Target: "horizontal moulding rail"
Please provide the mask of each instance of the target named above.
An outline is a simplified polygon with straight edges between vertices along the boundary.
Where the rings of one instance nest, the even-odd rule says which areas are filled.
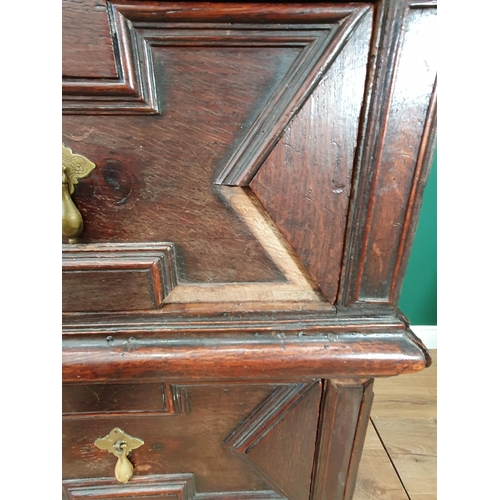
[[[410,330],[397,333],[386,333],[358,334],[354,333],[307,335],[246,335],[238,337],[217,337],[203,338],[176,336],[165,338],[146,338],[102,336],[63,340],[63,382],[94,382],[126,379],[137,381],[167,380],[171,382],[202,382],[222,380],[293,380],[319,378],[358,377],[384,377],[420,371],[430,364],[430,359],[423,345]]]

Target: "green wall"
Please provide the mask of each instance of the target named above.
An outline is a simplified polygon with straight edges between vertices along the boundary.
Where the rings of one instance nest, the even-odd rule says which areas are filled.
[[[437,325],[437,319],[437,152],[436,150],[433,160],[427,184],[424,191],[423,200],[419,221],[405,277],[403,283],[401,296],[399,302],[399,307],[413,325]]]

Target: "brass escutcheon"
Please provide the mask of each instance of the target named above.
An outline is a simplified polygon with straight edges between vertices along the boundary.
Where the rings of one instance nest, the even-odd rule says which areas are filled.
[[[79,236],[83,229],[83,220],[81,215],[70,196],[74,191],[74,187],[78,182],[78,180],[87,176],[95,168],[95,164],[82,155],[74,154],[71,149],[66,147],[62,143],[62,235],[69,239],[69,243],[75,243],[75,238]]]
[[[102,438],[98,438],[94,443],[96,447],[102,450],[105,450],[114,455],[118,459],[115,468],[115,476],[118,481],[123,483],[127,483],[133,475],[133,464],[128,460],[127,455],[133,450],[143,445],[144,441],[139,438],[132,437],[127,434],[121,429],[116,427],[106,436]]]

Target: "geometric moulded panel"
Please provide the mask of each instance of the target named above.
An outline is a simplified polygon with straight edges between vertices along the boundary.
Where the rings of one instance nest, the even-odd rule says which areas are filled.
[[[316,381],[279,387],[264,402],[226,441],[232,452],[270,486],[276,492],[291,500],[308,500],[313,463],[321,393],[321,382]]]
[[[172,243],[124,243],[118,244],[63,245],[63,312],[112,311],[158,309],[177,282],[174,247]]]

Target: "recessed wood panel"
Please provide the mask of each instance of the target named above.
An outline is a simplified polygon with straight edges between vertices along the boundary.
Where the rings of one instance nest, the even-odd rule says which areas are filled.
[[[216,189],[241,218],[286,279],[286,282],[265,283],[189,284],[177,286],[166,299],[166,304],[199,303],[211,304],[232,303],[246,303],[246,310],[251,310],[257,304],[261,305],[265,302],[279,302],[308,303],[311,308],[331,310],[330,306],[322,297],[317,286],[286,241],[250,190],[243,188],[222,186]]]
[[[155,384],[99,384],[63,386],[63,415],[88,414],[123,411],[129,412],[142,411],[166,411],[166,405],[163,399],[163,393],[164,389],[161,383]]]
[[[213,186],[217,170],[231,155],[239,140],[251,125],[297,56],[297,48],[201,47],[157,48],[155,55],[159,91],[163,112],[158,116],[65,116],[63,121],[64,143],[96,163],[96,169],[76,187],[73,197],[85,221],[85,228],[79,240],[81,244],[111,241],[173,241],[176,246],[180,282],[218,283],[287,281],[246,225]]]
[[[116,460],[115,456],[94,446],[95,439],[107,435],[116,425],[129,434],[142,439],[145,444],[131,452],[130,458],[134,465],[134,477],[138,478],[155,474],[177,474],[184,471],[194,474],[198,493],[207,493],[270,490],[269,486],[244,465],[224,444],[225,438],[272,393],[277,385],[254,385],[220,384],[211,386],[183,386],[189,405],[189,412],[175,415],[118,415],[114,418],[102,417],[89,418],[74,416],[63,418],[63,479],[113,477]]]
[[[97,164],[92,173],[77,185],[73,197],[86,225],[77,245],[65,248],[63,379],[78,388],[66,398],[63,425],[63,490],[66,500],[101,499],[142,500],[340,499],[351,498],[372,396],[370,377],[418,371],[430,363],[423,348],[393,304],[412,230],[428,140],[432,137],[432,108],[426,107],[432,81],[400,77],[400,70],[415,71],[420,42],[426,32],[419,5],[403,0],[379,0],[369,3],[174,2],[150,0],[66,1],[84,7],[80,26],[89,32],[69,38],[72,68],[63,80],[64,143]],[[117,425],[145,442],[130,454],[135,474],[128,485],[118,485],[113,477],[116,458],[93,444]],[[91,52],[94,37],[105,36],[108,28],[111,34],[97,63],[79,56],[79,41]],[[114,250],[146,243],[155,247],[127,253]],[[172,242],[158,254],[156,244]],[[87,22],[99,10],[99,23]],[[114,248],[112,257],[101,247]]]
[[[103,0],[62,0],[62,69],[63,77],[98,78],[118,78],[115,61],[113,41],[108,18],[107,2]]]
[[[372,12],[368,11],[355,27],[349,40],[339,52],[331,66],[253,179],[250,186],[306,267],[320,286],[323,293],[331,302],[335,302],[338,286],[350,195],[354,156],[358,133],[358,124],[363,96],[371,29]]]
[[[160,382],[145,384],[63,384],[62,391],[62,408],[63,416],[70,417],[77,417],[116,416],[120,414],[158,414],[162,413],[175,414],[184,414],[187,409],[187,402],[184,391],[181,387]]]
[[[269,490],[255,491],[241,491],[233,492],[224,491],[212,493],[199,493],[195,491],[195,477],[191,474],[176,474],[168,475],[163,474],[144,477],[133,477],[127,485],[120,484],[113,478],[69,480],[63,481],[63,500],[102,500],[106,499],[127,500],[137,499],[144,500],[269,500],[285,500],[283,496]]]
[[[226,441],[231,450],[250,468],[260,476],[278,493],[291,500],[308,500],[315,445],[315,441],[319,412],[319,406],[321,394],[321,385],[318,381],[282,387],[276,390]]]
[[[147,231],[149,241],[168,238],[176,243],[180,282],[189,286],[196,284],[200,288],[192,292],[190,302],[231,302],[324,302],[310,276],[306,278],[313,285],[297,294],[293,284],[289,292],[286,273],[238,214],[228,209],[227,196],[213,186],[213,182],[232,185],[248,182],[288,123],[314,90],[332,63],[338,70],[327,78],[341,81],[347,76],[362,90],[372,10],[367,5],[347,6],[326,5],[310,11],[306,6],[284,6],[224,5],[216,15],[221,25],[206,23],[214,11],[201,3],[194,11],[183,4],[153,5],[114,5],[109,11],[111,25],[128,19],[129,38],[123,33],[123,42],[140,43],[130,54],[133,59],[141,50],[145,54],[139,61],[154,61],[154,85],[161,113],[158,117],[69,116],[64,119],[65,141],[93,160],[98,168],[82,182],[73,197],[85,220],[85,229],[78,242],[85,244],[107,240],[112,233],[114,241],[139,241]],[[350,115],[338,113],[340,120],[346,122],[349,137],[357,126],[356,109]],[[235,283],[266,283],[254,296],[245,290],[241,293]],[[328,260],[337,262],[340,257],[340,236],[335,247],[326,241]],[[187,303],[180,287],[168,303]],[[79,97],[77,87],[70,91],[74,98],[90,96],[83,86]],[[361,43],[354,34],[360,25],[365,37]],[[345,45],[358,47],[358,53],[349,49],[344,55]],[[329,272],[322,282],[336,282]],[[331,90],[316,97],[327,101]],[[276,284],[282,285],[278,293],[271,292]],[[345,65],[346,56],[357,62]],[[325,263],[324,254],[314,258]],[[136,274],[137,286],[144,277]],[[290,228],[285,228],[285,236],[290,237]]]
[[[330,44],[338,26],[341,39],[349,36],[350,27],[366,8],[367,4],[323,5],[320,10],[306,5],[272,4],[260,4],[258,9],[253,3],[225,4],[193,3],[165,3],[117,4],[110,2],[106,4],[116,61],[117,78],[91,78],[95,74],[88,67],[85,58],[72,57],[79,49],[79,41],[88,42],[88,38],[102,36],[102,15],[95,26],[89,21],[96,18],[93,5],[87,6],[86,21],[81,25],[85,32],[80,34],[74,19],[69,23],[63,48],[64,57],[73,65],[72,73],[78,78],[63,78],[63,111],[67,113],[89,114],[156,114],[160,111],[157,97],[156,76],[153,67],[151,45],[244,45],[258,47],[284,46],[304,48],[302,55],[289,73],[286,88],[274,95],[260,121],[253,131],[251,140],[244,145],[242,150],[251,154],[236,154],[234,159],[239,169],[246,168],[244,164],[259,155],[262,161],[285,123],[292,117],[331,59]],[[67,0],[71,10],[78,10],[79,0]],[[268,121],[261,136],[259,129]],[[261,31],[262,22],[266,24],[266,29]],[[101,9],[103,5],[97,4],[95,9]]]
[[[63,500],[100,500],[104,499],[131,500],[139,498],[143,500],[194,500],[194,479],[192,474],[184,474],[162,475],[153,475],[149,477],[133,477],[128,484],[120,484],[113,478],[67,480],[63,482]]]

